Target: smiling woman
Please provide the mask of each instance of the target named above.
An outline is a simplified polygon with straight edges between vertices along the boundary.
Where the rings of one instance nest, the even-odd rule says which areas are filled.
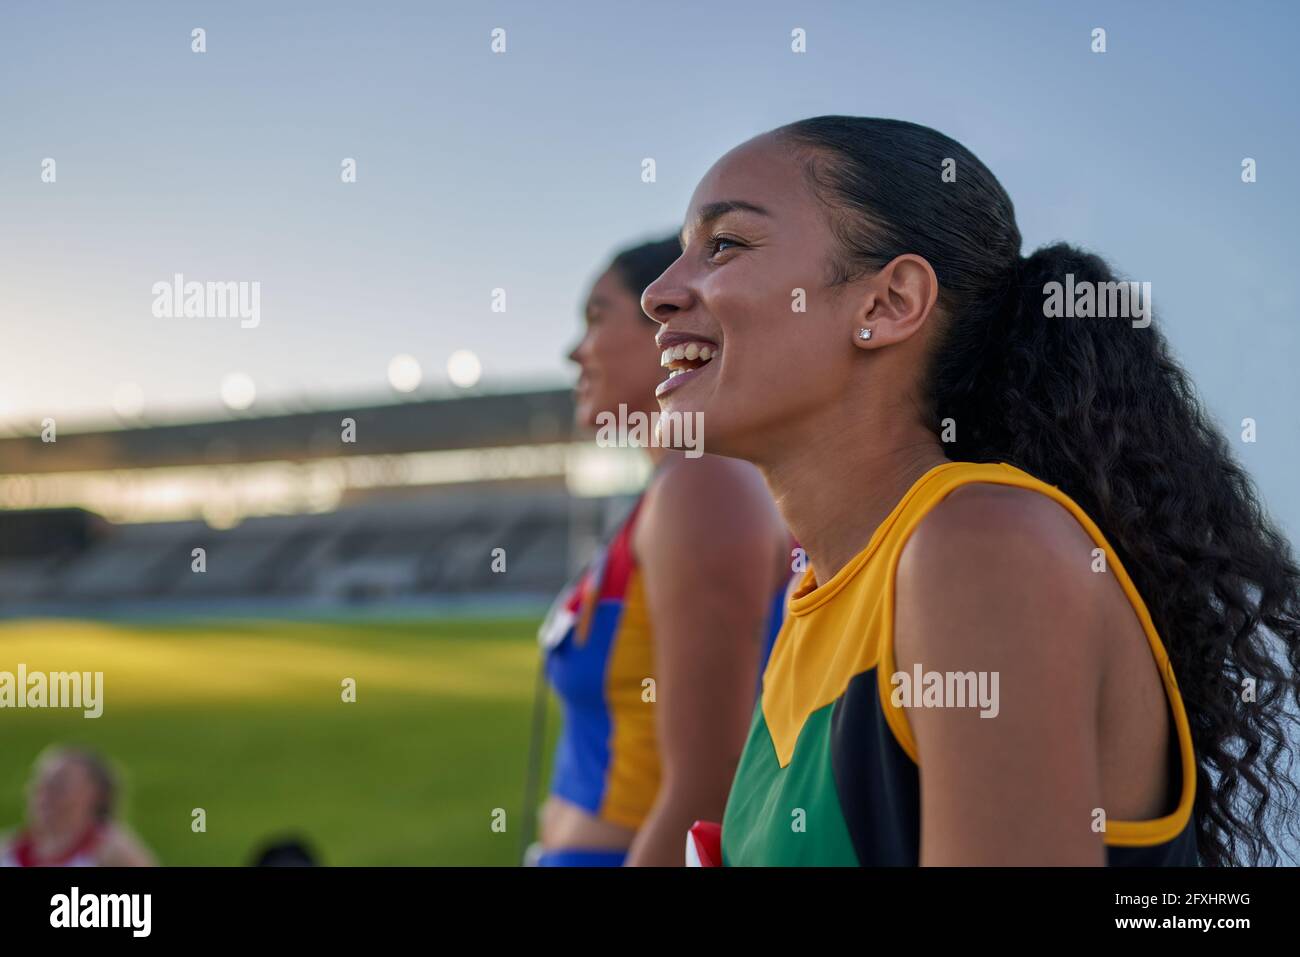
[[[720,816],[751,713],[758,676],[781,617],[781,603],[789,573],[789,539],[759,474],[749,464],[702,455],[688,443],[695,428],[668,429],[660,437],[682,437],[687,453],[665,450],[657,441],[639,443],[655,465],[650,482],[614,535],[557,601],[541,632],[547,675],[562,704],[564,722],[556,753],[550,794],[543,811],[541,865],[683,864],[683,835],[695,820]],[[708,342],[663,343],[656,354],[652,324],[639,308],[640,292],[680,255],[676,238],[623,251],[595,282],[587,299],[584,334],[569,357],[580,366],[575,418],[585,428],[636,417],[660,417],[653,396],[661,365],[705,366],[664,381],[659,388],[706,373],[713,350]],[[676,416],[672,421],[694,423],[700,416]],[[597,440],[608,445],[610,430],[604,428]]]
[[[1300,571],[1154,325],[1047,315],[1042,297],[1062,281],[1110,289],[1116,280],[1102,259],[1059,243],[1024,257],[1012,202],[991,172],[962,145],[929,128],[897,120],[829,116],[799,122],[747,141],[720,159],[698,184],[687,213],[682,256],[643,292],[643,310],[661,324],[660,345],[708,342],[713,360],[659,390],[662,410],[707,417],[711,450],[756,463],[810,560],[776,644],[723,823],[723,860],[733,864],[1216,864],[1275,860],[1272,815],[1293,830],[1296,788],[1288,775],[1287,705],[1300,699]],[[943,676],[973,676],[999,692],[990,706],[890,693],[917,669]],[[1237,694],[1247,678],[1258,698]]]

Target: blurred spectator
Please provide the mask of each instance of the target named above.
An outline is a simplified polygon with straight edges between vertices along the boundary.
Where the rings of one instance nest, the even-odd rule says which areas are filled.
[[[0,866],[155,866],[153,855],[129,829],[114,820],[118,793],[116,777],[103,757],[87,749],[53,746],[37,757],[27,791],[27,815],[23,827],[0,845]]]
[[[262,846],[255,855],[252,865],[262,867],[306,867],[319,866],[315,854],[305,842],[293,837],[279,839]]]

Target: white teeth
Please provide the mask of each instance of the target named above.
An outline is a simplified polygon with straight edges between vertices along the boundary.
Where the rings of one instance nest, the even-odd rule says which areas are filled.
[[[662,350],[660,358],[660,365],[666,367],[672,363],[684,360],[707,362],[719,354],[717,348],[705,343],[697,342],[689,342],[666,348]]]

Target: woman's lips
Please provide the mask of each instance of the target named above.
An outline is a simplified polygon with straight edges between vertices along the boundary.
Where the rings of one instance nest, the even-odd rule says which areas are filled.
[[[688,382],[698,377],[713,366],[714,362],[710,361],[699,367],[683,371],[660,382],[655,391],[656,398],[660,398],[672,391],[676,390]]]
[[[685,384],[687,380],[692,379],[720,357],[720,349],[715,342],[688,337],[679,332],[662,338],[659,344],[664,348],[660,357],[660,366],[670,371],[669,377],[660,383],[655,392],[656,397],[661,397]]]

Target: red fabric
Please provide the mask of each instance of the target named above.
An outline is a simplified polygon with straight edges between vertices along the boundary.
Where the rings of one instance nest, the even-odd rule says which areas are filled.
[[[629,578],[635,565],[635,558],[632,547],[632,538],[636,521],[644,499],[644,495],[638,499],[623,525],[610,543],[599,594],[596,600],[620,599],[624,596]]]
[[[575,635],[577,643],[581,646],[586,642],[596,607],[602,600],[622,600],[635,565],[635,558],[632,547],[632,532],[644,499],[644,493],[636,502],[628,516],[610,543],[605,553],[595,581],[591,569],[585,572],[575,591],[575,596],[570,607],[577,617]]]
[[[102,836],[102,829],[97,825],[89,829],[83,837],[57,858],[42,860],[37,858],[34,845],[30,835],[24,832],[17,837],[12,848],[15,859],[20,867],[36,867],[40,866],[53,867],[64,866],[79,855],[88,854],[99,842]]]
[[[722,828],[721,824],[715,822],[697,821],[692,826],[689,832],[694,842],[695,848],[702,867],[722,867],[722,855],[721,842]]]

